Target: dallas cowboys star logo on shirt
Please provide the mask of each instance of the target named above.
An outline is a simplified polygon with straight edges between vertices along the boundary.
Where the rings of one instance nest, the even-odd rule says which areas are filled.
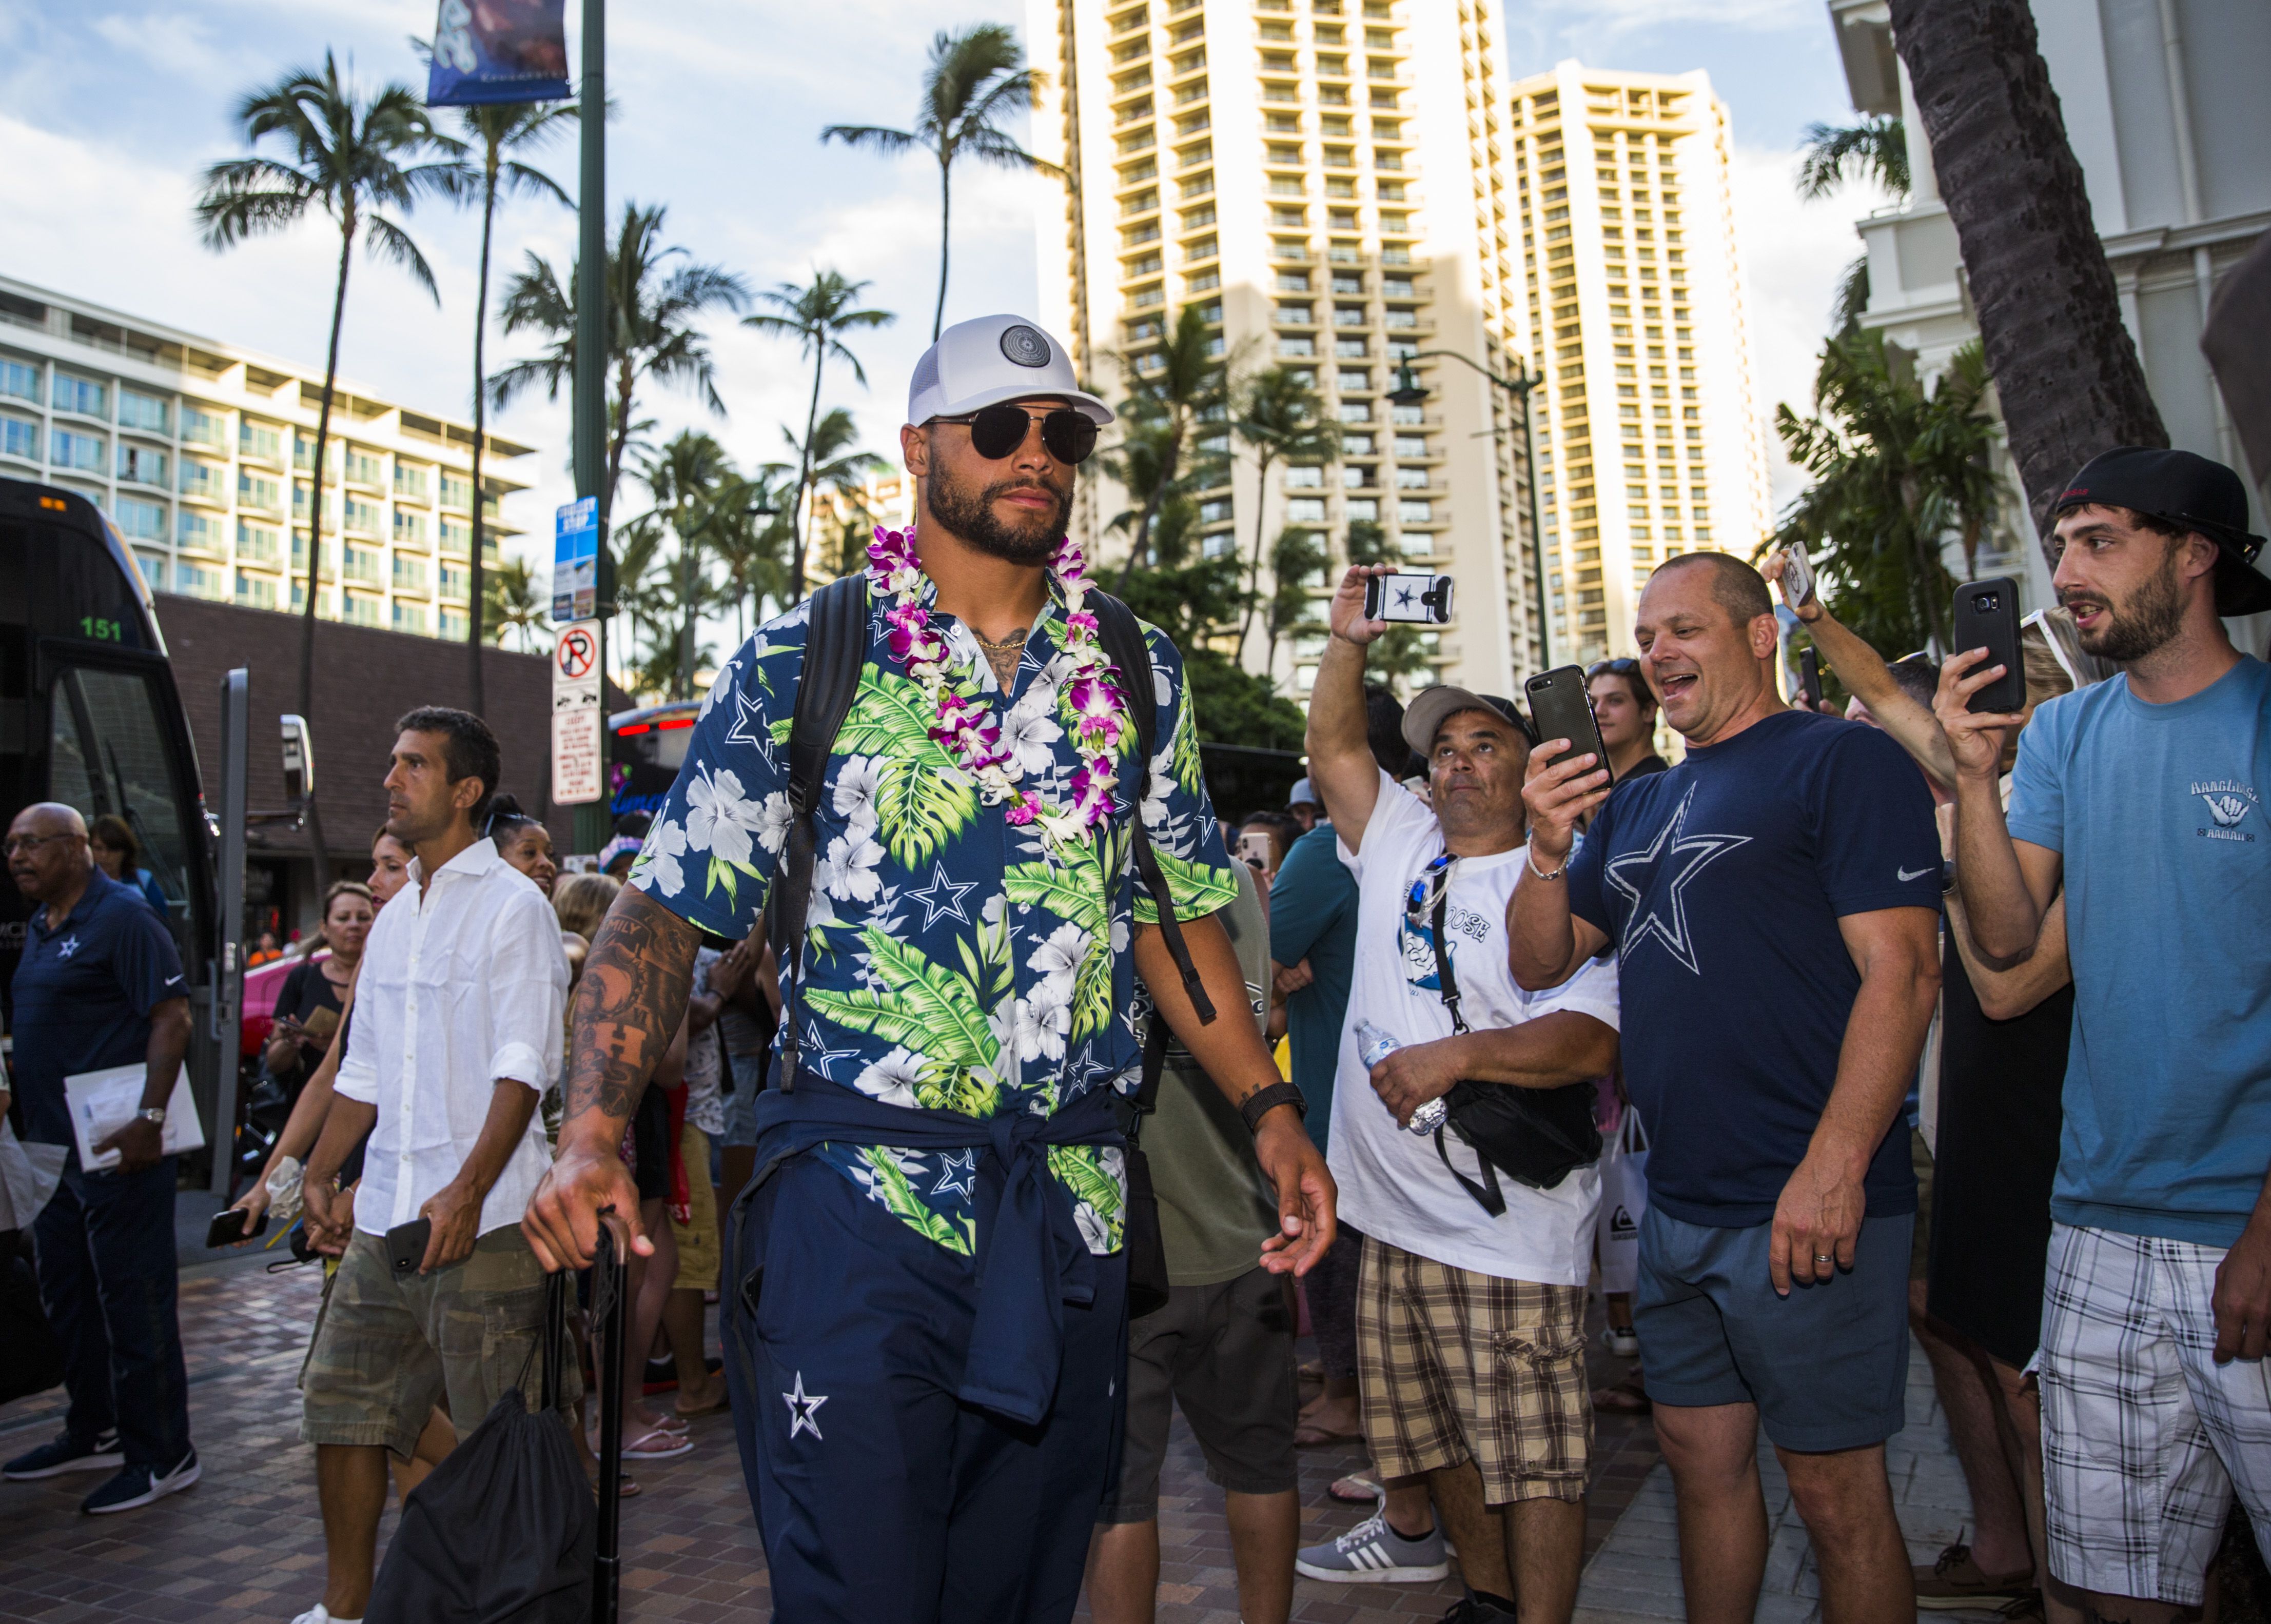
[[[940,918],[950,918],[965,926],[972,923],[962,904],[963,897],[977,888],[977,882],[954,882],[948,878],[942,864],[935,864],[932,883],[921,889],[906,893],[908,901],[921,904],[926,916],[924,929],[933,927]]]
[[[933,1188],[932,1193],[936,1196],[957,1194],[966,1197],[973,1193],[975,1178],[975,1151],[965,1150],[957,1153],[942,1153],[939,1159],[943,1175]]]
[[[800,1369],[795,1375],[793,1390],[781,1395],[790,1410],[792,1418],[789,1436],[792,1440],[801,1431],[808,1430],[817,1441],[823,1437],[815,1418],[818,1408],[829,1401],[826,1395],[806,1395]]]
[[[1709,863],[1750,841],[1748,836],[1686,833],[1685,824],[1695,790],[1691,786],[1676,811],[1647,849],[1611,859],[1604,865],[1606,881],[1629,900],[1634,909],[1623,931],[1619,961],[1626,960],[1647,939],[1653,936],[1691,973],[1702,973],[1685,910],[1684,891]],[[1644,903],[1644,896],[1656,890],[1664,864],[1675,865],[1656,901]]]
[[[82,945],[75,935],[63,939],[57,945],[57,956],[65,960],[71,959]]]

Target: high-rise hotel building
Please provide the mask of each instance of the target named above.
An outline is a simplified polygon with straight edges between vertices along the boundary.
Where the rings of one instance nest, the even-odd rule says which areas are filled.
[[[1376,523],[1407,567],[1453,573],[1459,580],[1453,623],[1427,640],[1441,677],[1500,693],[1539,664],[1519,400],[1441,350],[1509,378],[1528,350],[1503,39],[1480,0],[1031,0],[1031,59],[1051,77],[1034,118],[1036,150],[1067,168],[1072,183],[1047,189],[1039,233],[1043,318],[1075,345],[1083,374],[1115,400],[1186,305],[1201,308],[1240,372],[1278,364],[1306,374],[1339,427],[1337,461],[1273,467],[1264,491],[1252,455],[1217,430],[1217,442],[1237,452],[1229,484],[1200,499],[1206,548],[1242,553],[1293,527],[1323,538],[1331,564],[1311,582],[1320,603],[1340,572],[1351,523]],[[1093,556],[1127,545],[1106,527],[1132,502],[1106,480],[1084,480],[1077,525]],[[1274,673],[1286,692],[1306,694],[1321,636],[1281,644]],[[1394,405],[1395,370],[1409,360],[1431,392],[1423,404]],[[1258,667],[1264,643],[1253,638],[1246,658]]]
[[[1536,399],[1538,473],[1556,659],[1585,661],[1629,652],[1639,591],[1656,566],[1679,552],[1713,548],[1748,558],[1770,526],[1767,464],[1732,220],[1728,116],[1701,71],[1675,76],[1604,71],[1568,61],[1512,86],[1508,182],[1519,199],[1533,367],[1543,381]]]
[[[0,277],[0,477],[45,482],[81,493],[115,523],[153,590],[279,612],[304,608],[309,515],[323,373],[105,308],[68,295]],[[472,426],[380,399],[341,379],[335,389],[328,447],[319,617],[420,634],[463,639],[471,626]],[[489,434],[483,463],[485,563],[496,564],[498,541],[520,531],[498,513],[499,500],[527,484],[500,470],[531,449]]]

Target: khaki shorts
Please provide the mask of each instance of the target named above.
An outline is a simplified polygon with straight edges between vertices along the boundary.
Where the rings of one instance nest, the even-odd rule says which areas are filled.
[[[672,1220],[677,1250],[677,1262],[673,1289],[710,1292],[719,1288],[721,1253],[715,1190],[710,1181],[710,1143],[704,1131],[689,1122],[681,1127],[681,1153],[688,1181],[689,1217],[686,1224]]]
[[[1582,1501],[1593,1427],[1584,1368],[1584,1287],[1506,1279],[1434,1262],[1366,1236],[1356,1305],[1359,1374],[1366,1433],[1377,1472],[1402,1478],[1475,1461],[1490,1505],[1537,1498]]]
[[[303,1398],[302,1440],[318,1445],[383,1445],[406,1460],[436,1403],[443,1399],[460,1437],[470,1434],[507,1390],[520,1385],[532,1408],[540,1401],[541,1374],[537,1365],[544,1300],[544,1274],[516,1224],[483,1235],[466,1260],[427,1275],[394,1279],[380,1238],[357,1230],[328,1285],[300,1380]],[[559,1399],[563,1409],[581,1396],[580,1373],[572,1356],[565,1361]]]

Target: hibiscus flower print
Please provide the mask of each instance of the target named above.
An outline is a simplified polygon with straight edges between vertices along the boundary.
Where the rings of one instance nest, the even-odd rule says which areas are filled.
[[[793,819],[793,812],[786,791],[775,791],[767,795],[760,805],[755,834],[758,843],[766,852],[778,856],[784,848]]]
[[[904,1047],[897,1047],[862,1070],[853,1081],[858,1091],[886,1103],[912,1109],[920,1105],[914,1089],[920,1081],[924,1064],[921,1057]]]
[[[853,827],[874,829],[878,822],[877,798],[881,791],[883,761],[881,756],[851,756],[845,758],[838,768],[832,798],[835,812],[849,819]]]
[[[1072,923],[1061,923],[1046,938],[1032,951],[1029,961],[1031,968],[1046,982],[1061,983],[1064,996],[1068,999],[1072,983],[1087,957],[1091,939],[1089,932]]]
[[[685,878],[681,859],[688,854],[689,844],[685,830],[674,823],[664,822],[654,825],[646,836],[630,880],[640,888],[659,891],[664,897],[676,897],[684,890]]]
[[[1071,984],[1069,979],[1061,983],[1051,978],[1036,984],[1030,997],[1016,1000],[1014,1038],[1020,1060],[1063,1058],[1071,1025]]]
[[[708,850],[726,862],[747,865],[752,856],[751,831],[762,821],[758,806],[744,795],[740,777],[732,769],[723,769],[711,775],[699,774],[686,787],[686,838],[693,850]]]
[[[855,823],[846,834],[832,838],[823,856],[815,865],[815,878],[825,894],[839,901],[873,902],[881,889],[881,877],[877,871],[883,856],[882,849],[872,837],[872,826],[864,827]]]
[[[1057,689],[1046,683],[1036,683],[1007,714],[1002,723],[1002,745],[1015,756],[1024,775],[1037,775],[1050,773],[1055,766],[1054,746],[1063,737],[1063,730],[1054,719],[1058,699]]]

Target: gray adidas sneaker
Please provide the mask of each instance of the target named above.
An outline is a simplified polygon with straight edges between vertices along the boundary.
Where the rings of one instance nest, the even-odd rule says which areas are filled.
[[[1408,1540],[1388,1524],[1383,1509],[1331,1542],[1301,1549],[1294,1564],[1298,1574],[1314,1579],[1339,1583],[1428,1583],[1447,1578],[1449,1570],[1442,1532],[1439,1524],[1420,1539]]]

